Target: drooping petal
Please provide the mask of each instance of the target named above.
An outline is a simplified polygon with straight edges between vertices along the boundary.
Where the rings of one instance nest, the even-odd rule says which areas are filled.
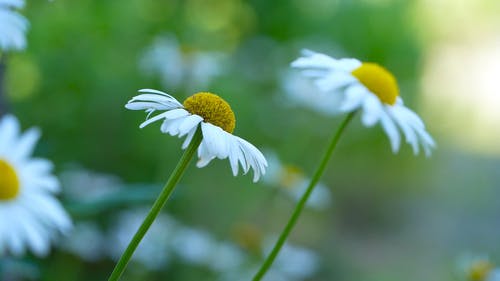
[[[265,170],[268,165],[266,160],[263,154],[254,146],[250,143],[243,139],[236,136],[234,136],[237,140],[244,155],[248,165],[253,168],[254,172],[254,176],[253,181],[255,182],[259,180],[260,176],[265,174]]]
[[[363,101],[362,106],[362,114],[361,119],[363,124],[368,127],[372,127],[374,125],[378,122],[383,111],[383,106],[382,104],[377,97],[371,94],[367,95]]]
[[[365,97],[369,94],[363,86],[359,85],[352,85],[345,90],[345,97],[343,101],[341,103],[339,107],[341,112],[350,112],[360,107]]]
[[[406,138],[406,142],[410,144],[412,147],[415,155],[418,154],[419,150],[418,139],[412,127],[409,125],[401,114],[399,108],[402,106],[395,105],[391,107],[388,107],[388,112],[392,118],[401,129]]]
[[[400,134],[396,126],[393,121],[388,114],[384,111],[383,111],[380,116],[381,125],[386,134],[389,139],[391,144],[391,148],[393,153],[397,153],[399,150],[401,140],[400,139]]]
[[[191,115],[185,118],[179,126],[179,137],[182,137],[193,130],[193,128],[197,127],[203,120],[203,118],[199,116],[194,114],[195,115]]]
[[[229,152],[228,145],[226,139],[230,137],[231,135],[223,130],[219,127],[202,121],[201,125],[203,136],[203,141],[207,150],[207,153],[216,157],[220,159],[228,158]]]

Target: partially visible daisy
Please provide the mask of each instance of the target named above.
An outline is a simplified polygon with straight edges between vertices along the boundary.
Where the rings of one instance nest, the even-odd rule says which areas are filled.
[[[468,254],[463,256],[459,258],[458,265],[461,279],[468,281],[500,281],[500,268],[496,268],[495,266],[487,256],[481,255],[474,255]]]
[[[320,258],[313,250],[289,243],[284,243],[283,250],[278,256],[274,267],[270,269],[267,275],[263,277],[262,281],[297,281],[314,279],[314,276],[318,273],[320,266]],[[252,276],[256,269],[255,261],[250,259],[252,257],[248,256],[246,263],[242,263],[240,267],[234,268],[228,268],[220,278],[222,280],[252,280]],[[269,236],[265,238],[263,242],[260,246],[263,253],[269,252],[276,237]]]
[[[40,136],[39,130],[32,128],[21,134],[18,120],[14,116],[8,115],[0,119],[0,218],[0,256],[9,252],[15,255],[22,255],[28,249],[38,256],[43,256],[49,253],[50,242],[55,240],[57,233],[65,233],[71,229],[72,225],[71,220],[59,202],[54,196],[60,189],[59,180],[51,174],[52,164],[49,160],[31,157],[35,145]]]
[[[418,115],[405,106],[402,99],[399,95],[399,89],[395,77],[387,70],[378,64],[360,61],[352,58],[336,59],[323,54],[304,49],[303,56],[292,62],[292,66],[301,69],[304,75],[312,78],[321,91],[341,96],[341,103],[331,105],[336,106],[342,112],[352,112],[360,109],[362,116],[362,123],[369,128],[379,122],[391,142],[392,151],[396,153],[399,149],[401,140],[399,130],[403,132],[407,142],[412,146],[414,153],[418,154],[421,145],[428,157],[435,146],[435,142],[426,130],[424,124]]]
[[[156,38],[152,44],[144,53],[140,61],[140,67],[147,73],[154,74],[159,76],[163,85],[178,89],[184,86],[199,88],[205,88],[209,86],[212,80],[223,73],[225,68],[226,55],[220,53],[197,50],[184,50],[174,35],[164,35]]]
[[[240,164],[245,175],[251,167],[254,171],[253,181],[256,182],[263,175],[268,164],[264,156],[257,148],[247,141],[232,134],[235,127],[235,116],[229,104],[217,95],[206,92],[199,92],[187,98],[182,104],[173,97],[161,91],[150,89],[141,89],[139,95],[132,98],[126,105],[126,109],[137,110],[145,110],[148,114],[147,120],[140,125],[141,128],[158,120],[164,120],[160,130],[173,136],[186,137],[181,148],[186,149],[199,127],[204,137],[198,149],[199,160],[196,165],[201,168],[208,164],[215,158],[223,159],[228,158],[232,169],[233,175],[237,176]],[[153,117],[150,115],[157,110],[166,111]]]
[[[138,248],[132,260],[138,262],[152,270],[163,270],[169,265],[172,256],[170,243],[174,238],[178,227],[178,223],[168,215],[162,213],[155,221],[151,228]],[[138,208],[119,213],[116,222],[110,230],[108,236],[109,239],[105,245],[109,255],[114,259],[118,259],[128,243],[134,232],[141,223],[141,220],[148,211],[148,209]]]
[[[282,162],[274,152],[269,152],[265,154],[269,162],[270,166],[267,173],[263,179],[265,182],[278,188],[296,202],[299,201],[307,188],[310,178],[306,177],[303,171],[297,166],[282,163]],[[327,208],[330,204],[332,200],[330,189],[325,184],[320,182],[315,187],[306,203],[306,206],[319,210]]]
[[[26,36],[25,34],[28,28],[29,24],[27,20],[21,15],[13,9],[21,9],[24,5],[24,0],[0,0],[0,49],[4,51],[13,50],[23,50],[26,46]]]

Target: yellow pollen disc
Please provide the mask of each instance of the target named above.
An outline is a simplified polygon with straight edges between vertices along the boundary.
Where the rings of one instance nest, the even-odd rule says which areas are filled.
[[[302,172],[298,167],[291,165],[285,165],[281,171],[280,172],[280,184],[286,188],[291,188],[293,187],[300,182],[303,178],[304,177]]]
[[[396,99],[399,94],[399,90],[396,79],[389,71],[377,64],[373,63],[363,63],[362,65],[353,71],[352,70],[352,75],[356,77],[361,83],[373,93],[378,96],[381,101],[387,104],[393,105],[396,101]]]
[[[187,98],[183,103],[185,109],[189,112],[200,116],[207,122],[219,127],[228,132],[231,133],[234,131],[236,121],[235,116],[229,104],[224,100],[218,96],[214,94],[207,92],[199,92]]]
[[[473,281],[486,281],[488,276],[493,268],[493,266],[489,261],[485,260],[482,260],[475,262],[471,267],[469,271],[468,280]]]
[[[19,181],[16,173],[13,167],[8,163],[0,158],[0,201],[12,200],[18,195],[19,191]]]

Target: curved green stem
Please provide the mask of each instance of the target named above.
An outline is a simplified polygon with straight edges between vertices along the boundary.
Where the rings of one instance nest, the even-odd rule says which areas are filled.
[[[114,281],[119,280],[134,252],[137,247],[165,204],[188,165],[200,143],[201,143],[202,137],[201,129],[198,129],[188,147],[185,151],[164,187],[162,191],[154,203],[148,214],[128,245],[125,251],[120,258],[109,278],[108,281]]]
[[[333,137],[327,149],[325,154],[311,180],[306,190],[297,204],[293,212],[293,213],[270,253],[252,280],[255,281],[261,280],[262,278],[271,266],[288,237],[292,229],[295,225],[308,199],[323,173],[332,154],[339,140],[341,135],[350,121],[351,121],[356,112],[351,112],[340,125]]]

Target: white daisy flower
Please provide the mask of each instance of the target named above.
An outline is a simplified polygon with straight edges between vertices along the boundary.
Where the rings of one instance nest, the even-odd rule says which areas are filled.
[[[40,136],[39,130],[32,128],[21,134],[18,120],[10,114],[0,119],[0,218],[0,256],[9,252],[15,255],[21,255],[28,249],[38,256],[44,256],[49,252],[50,242],[55,239],[58,232],[66,233],[72,226],[71,220],[59,202],[54,196],[60,189],[59,180],[51,173],[52,163],[46,159],[30,158],[36,143]]]
[[[24,0],[0,0],[0,49],[4,51],[13,50],[23,50],[26,46],[26,38],[25,34],[28,28],[29,24],[27,20],[21,15],[12,9],[21,9],[24,5]]]
[[[205,88],[217,77],[224,73],[226,66],[226,54],[214,52],[208,52],[194,49],[187,51],[181,45],[174,35],[164,35],[156,38],[152,44],[144,53],[140,60],[140,67],[145,73],[159,75],[162,85],[167,85],[176,89],[183,87],[188,87]]]
[[[199,160],[196,165],[201,168],[209,164],[212,159],[217,158],[222,159],[229,158],[234,177],[238,174],[240,164],[245,175],[251,167],[254,171],[253,181],[256,182],[263,175],[268,164],[264,156],[257,148],[247,141],[232,134],[235,127],[235,116],[229,104],[217,95],[206,92],[199,92],[187,98],[182,104],[173,97],[161,91],[150,89],[141,89],[139,95],[132,98],[126,105],[126,109],[137,110],[145,110],[148,114],[147,120],[141,124],[140,128],[159,120],[164,120],[160,130],[173,136],[186,137],[182,147],[183,149],[187,148],[197,130],[201,128],[203,138],[198,150]],[[150,115],[157,110],[166,111],[153,117]]]
[[[267,152],[266,155],[270,166],[264,178],[263,176],[263,181],[277,188],[286,194],[297,203],[300,199],[306,190],[311,178],[306,177],[303,171],[298,166],[282,163],[278,156],[273,152]],[[319,182],[315,187],[306,203],[306,206],[319,210],[327,208],[331,204],[332,196],[329,188],[323,183]]]
[[[398,128],[403,132],[407,142],[412,146],[414,153],[418,154],[420,144],[428,157],[435,146],[435,142],[426,130],[424,124],[418,115],[405,106],[402,99],[399,95],[399,89],[395,77],[386,69],[374,63],[362,62],[354,58],[335,59],[326,55],[308,50],[303,50],[303,56],[292,62],[291,66],[301,69],[304,75],[312,78],[320,90],[341,96],[340,102],[331,106],[337,106],[341,112],[350,112],[358,110],[362,112],[362,123],[369,128],[379,122],[391,142],[392,151],[396,153],[399,149],[401,140]]]
[[[159,214],[161,215],[157,218],[139,246],[132,259],[152,270],[164,270],[169,264],[172,258],[170,243],[175,236],[179,224],[173,218],[166,214]],[[148,209],[138,208],[132,210],[128,210],[119,214],[113,226],[110,230],[107,241],[105,241],[105,248],[113,259],[119,259],[121,255],[126,248],[133,234],[140,225],[145,213],[147,213]]]
[[[458,261],[458,267],[461,279],[468,281],[500,281],[500,268],[495,268],[493,263],[488,256],[484,255],[477,255],[467,254],[460,257]]]

